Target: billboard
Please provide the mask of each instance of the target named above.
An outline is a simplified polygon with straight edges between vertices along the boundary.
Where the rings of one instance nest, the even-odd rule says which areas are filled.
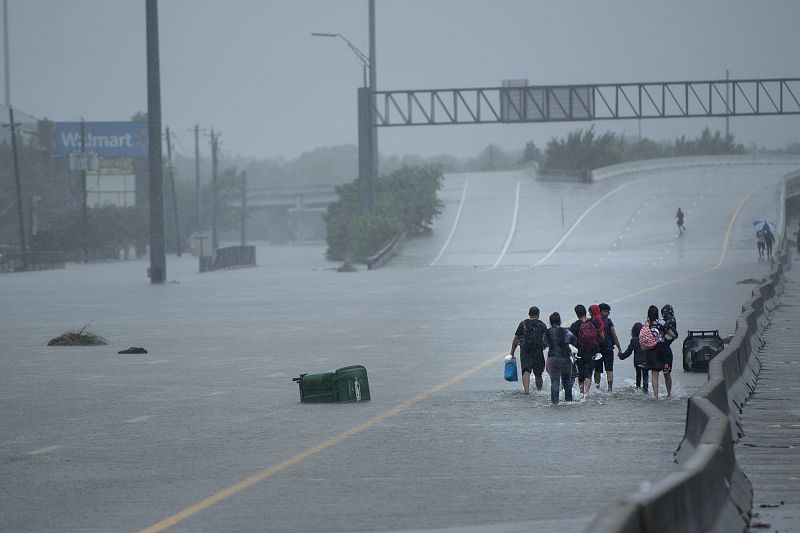
[[[144,122],[85,122],[83,143],[86,153],[94,153],[104,158],[125,157],[148,157],[148,124]],[[72,153],[81,152],[81,122],[60,122],[55,124],[55,142],[54,149],[55,155],[65,157]]]

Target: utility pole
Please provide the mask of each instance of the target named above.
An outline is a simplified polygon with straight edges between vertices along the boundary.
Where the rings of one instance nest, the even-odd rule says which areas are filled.
[[[196,231],[199,232],[202,230],[201,208],[200,176],[199,137],[199,125],[195,125],[194,129],[195,143],[195,201]]]
[[[3,0],[4,37],[4,70],[5,92],[5,105],[10,108],[11,104],[10,81],[10,69],[9,46],[8,17],[8,0]]]
[[[211,133],[212,161],[212,209],[211,232],[211,237],[212,253],[216,253],[219,244],[218,239],[217,227],[218,195],[218,134],[215,134],[213,127]]]
[[[165,129],[166,134],[167,154],[167,164],[171,189],[174,218],[176,243],[176,253],[178,257],[181,257],[181,243],[179,222],[178,205],[176,193],[174,170],[172,162],[172,156],[170,130],[168,126]]]
[[[370,171],[368,193],[369,209],[372,209],[374,198],[374,191],[379,174],[378,127],[377,129],[375,112],[376,106],[377,74],[376,67],[377,63],[376,56],[375,0],[369,0],[369,103],[368,113],[370,138]]]
[[[152,284],[160,284],[165,282],[166,276],[163,199],[163,167],[161,143],[161,108],[158,21],[158,7],[157,0],[146,0],[147,74],[148,101],[149,181],[150,241],[150,263],[149,276]]]
[[[87,177],[87,168],[88,162],[85,147],[86,138],[85,121],[81,117],[80,132],[80,141],[81,145],[80,152],[80,162],[79,166],[81,175],[81,194],[82,226],[82,246],[84,263],[88,263],[89,256],[88,251],[89,228],[88,215]]]
[[[25,230],[21,183],[19,169],[16,136],[16,125],[14,120],[13,109],[9,106],[9,112],[12,152],[16,191],[16,199],[18,215],[18,223],[19,239],[23,262],[23,266],[24,270],[28,270],[29,266],[28,261],[26,232]]]
[[[243,169],[241,173],[241,204],[240,241],[242,247],[246,245],[246,230],[247,208],[247,180],[246,173]]]

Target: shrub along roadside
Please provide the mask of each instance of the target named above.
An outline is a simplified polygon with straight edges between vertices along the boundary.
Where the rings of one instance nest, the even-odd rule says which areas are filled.
[[[436,165],[420,166],[405,166],[386,176],[379,178],[374,189],[373,209],[369,212],[362,212],[360,205],[360,185],[357,181],[336,187],[339,199],[329,206],[324,218],[327,225],[327,258],[336,261],[364,263],[369,256],[376,253],[397,234],[406,229],[415,234],[429,231],[433,220],[441,211],[442,204],[437,197],[437,192],[441,188],[443,177],[440,167]]]

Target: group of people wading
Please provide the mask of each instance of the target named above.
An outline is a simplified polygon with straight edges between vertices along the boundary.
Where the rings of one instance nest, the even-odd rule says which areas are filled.
[[[551,384],[551,402],[558,405],[561,387],[564,389],[564,401],[573,401],[573,386],[577,380],[582,402],[588,398],[593,381],[599,390],[602,373],[606,375],[607,392],[613,392],[614,347],[621,361],[633,355],[633,363],[636,370],[636,388],[647,394],[651,383],[654,397],[659,397],[659,375],[663,373],[667,397],[671,396],[673,354],[670,346],[677,337],[677,325],[672,305],[664,305],[659,316],[659,309],[653,305],[648,308],[646,321],[633,324],[628,349],[622,350],[613,321],[609,317],[612,308],[606,303],[589,305],[588,313],[585,306],[579,304],[574,307],[576,319],[569,327],[563,327],[559,312],[549,315],[549,327],[539,319],[540,311],[535,305],[529,309],[528,318],[520,322],[515,332],[509,353],[513,358],[518,347],[524,394],[529,394],[532,373],[536,390],[543,390],[543,373],[547,371]],[[544,353],[548,351],[546,360]]]

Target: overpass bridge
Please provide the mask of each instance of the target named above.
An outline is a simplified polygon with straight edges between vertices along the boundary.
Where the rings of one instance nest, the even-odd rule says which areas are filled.
[[[247,209],[250,220],[249,231],[251,238],[276,242],[325,240],[325,229],[322,217],[328,206],[338,198],[334,184],[262,188],[249,190],[247,196]]]

